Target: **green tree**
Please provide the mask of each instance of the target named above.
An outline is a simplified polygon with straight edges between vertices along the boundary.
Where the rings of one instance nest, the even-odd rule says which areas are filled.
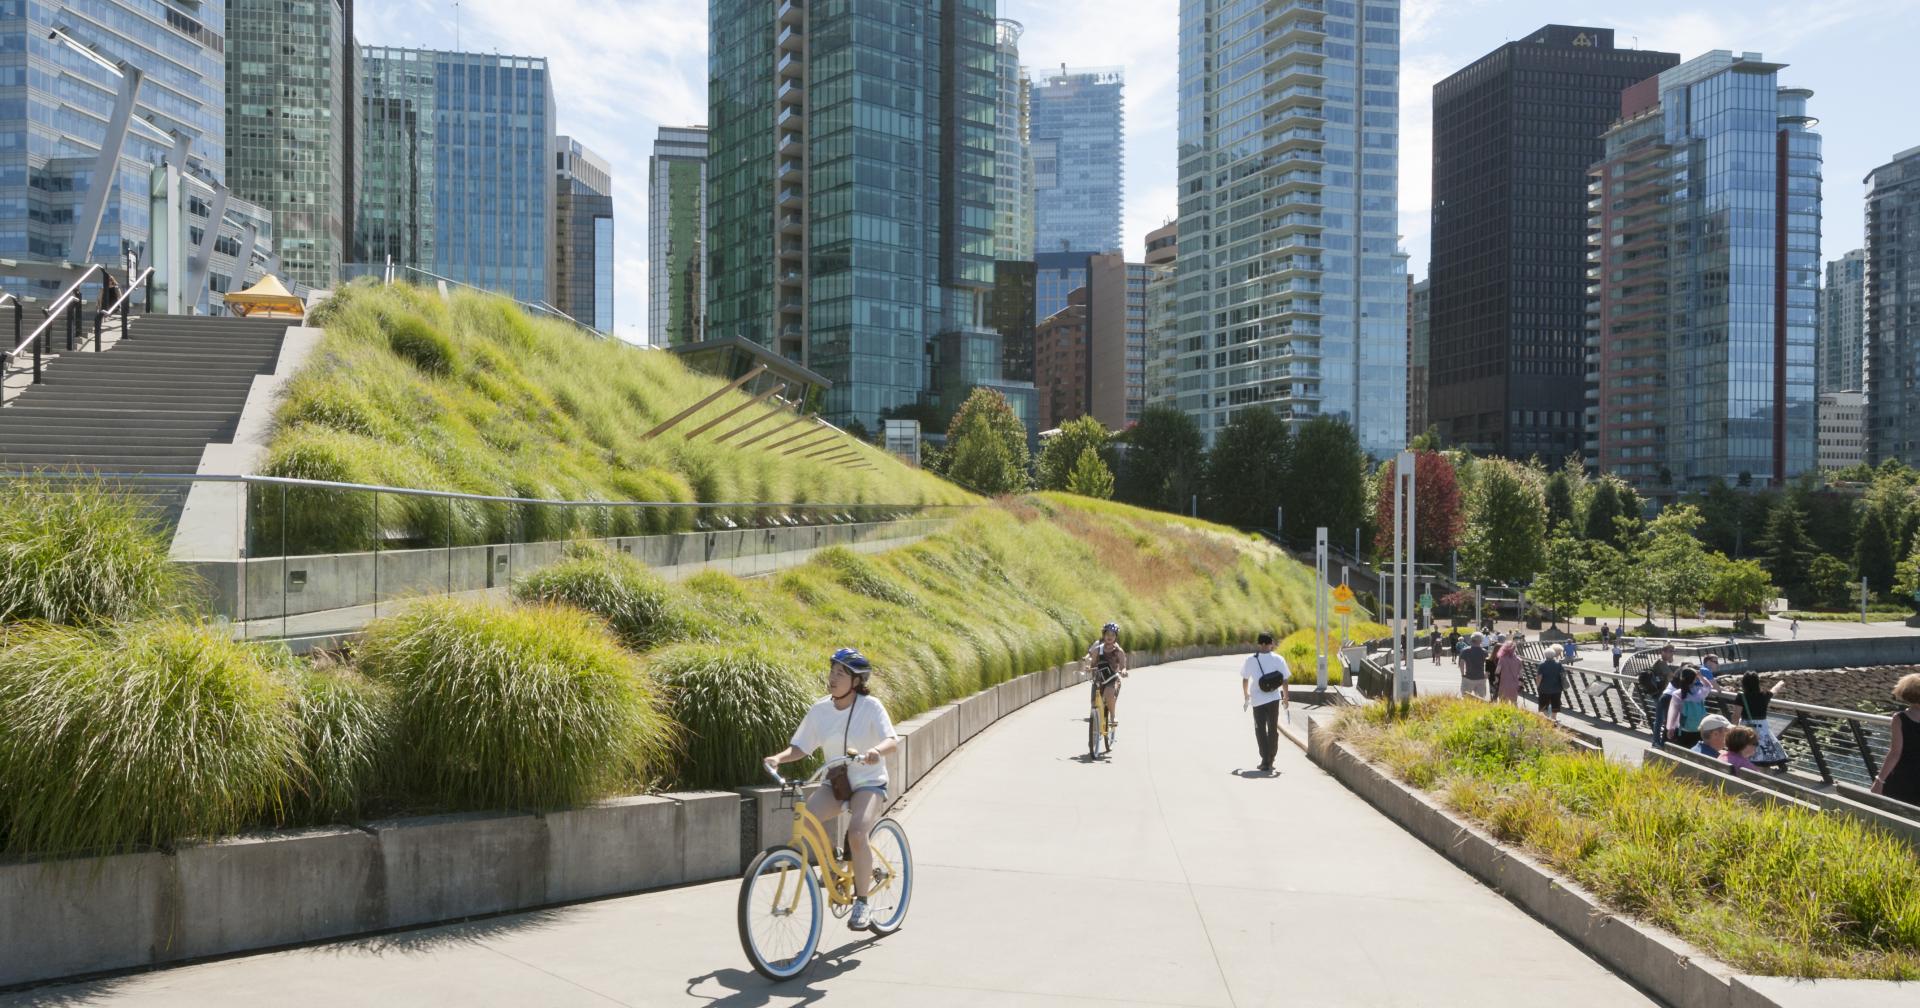
[[[1574,520],[1574,502],[1573,489],[1569,479],[1564,471],[1555,471],[1546,481],[1544,498],[1548,526],[1556,529],[1563,525],[1571,526]]]
[[[1354,432],[1343,420],[1319,415],[1299,427],[1294,438],[1293,459],[1283,493],[1288,538],[1295,542],[1310,542],[1315,527],[1327,527],[1331,543],[1343,544],[1365,521],[1365,461]]]
[[[1554,536],[1546,543],[1541,568],[1533,580],[1532,593],[1550,607],[1556,628],[1562,612],[1572,618],[1580,603],[1589,579],[1589,562],[1585,545],[1573,537],[1569,522],[1561,521],[1554,526]]]
[[[1620,485],[1617,480],[1607,478],[1599,481],[1586,510],[1583,537],[1587,540],[1604,543],[1617,547],[1621,545],[1614,520],[1621,515],[1619,493]]]
[[[1506,582],[1529,579],[1541,569],[1543,547],[1546,536],[1545,508],[1540,490],[1526,478],[1518,464],[1494,460],[1482,460],[1476,488],[1476,499],[1471,502],[1462,554],[1466,567],[1483,579]]]
[[[1815,604],[1823,608],[1839,608],[1847,605],[1847,596],[1852,583],[1851,572],[1846,563],[1831,555],[1822,553],[1813,557],[1809,565],[1808,588]]]
[[[1903,603],[1915,606],[1916,610],[1920,610],[1920,544],[1916,544],[1914,551],[1898,564],[1896,572],[1895,591]]]
[[[1025,490],[1028,485],[1028,454],[1025,429],[1003,396],[996,390],[976,387],[956,413],[949,427],[946,475],[963,486],[985,495],[998,495]]]
[[[1282,505],[1282,494],[1288,480],[1292,451],[1291,438],[1285,421],[1268,407],[1251,407],[1237,410],[1226,428],[1221,431],[1208,458],[1205,475],[1207,514],[1222,523],[1243,527],[1266,527],[1274,523],[1276,507]],[[1297,526],[1295,515],[1288,514],[1285,523],[1289,527]]]
[[[1858,577],[1866,579],[1870,592],[1886,592],[1892,588],[1895,575],[1895,559],[1893,538],[1885,517],[1886,508],[1869,507],[1862,516],[1857,530],[1854,557],[1854,567]]]
[[[1716,565],[1707,594],[1715,606],[1727,611],[1737,612],[1741,622],[1747,622],[1748,614],[1764,609],[1770,599],[1776,597],[1776,591],[1766,569],[1753,560],[1727,560]]]
[[[1067,492],[1102,499],[1111,498],[1114,488],[1114,480],[1111,472],[1101,458],[1097,450],[1091,445],[1086,445],[1070,474],[1065,488]]]
[[[1603,542],[1588,542],[1589,549],[1587,594],[1607,606],[1620,609],[1620,624],[1624,629],[1624,620],[1627,608],[1641,601],[1641,579],[1630,554]]]
[[[1666,604],[1677,628],[1677,617],[1682,608],[1692,609],[1705,599],[1712,580],[1713,568],[1709,555],[1694,533],[1701,521],[1698,510],[1690,505],[1675,505],[1665,509],[1645,527],[1641,535],[1642,542],[1638,557],[1652,597]]]
[[[1055,435],[1045,442],[1037,462],[1037,486],[1043,490],[1065,490],[1084,450],[1091,447],[1103,458],[1111,435],[1099,421],[1091,416],[1083,416],[1064,423]]]
[[[1197,492],[1205,462],[1204,442],[1198,426],[1184,413],[1170,407],[1158,406],[1145,408],[1138,423],[1119,437],[1126,449],[1115,476],[1115,494],[1118,499],[1136,505],[1174,513],[1188,513],[1190,497]]]
[[[1769,512],[1763,535],[1758,544],[1761,550],[1760,560],[1771,576],[1773,581],[1789,599],[1798,601],[1807,598],[1809,567],[1813,552],[1804,527],[1804,517],[1790,499],[1783,497]]]

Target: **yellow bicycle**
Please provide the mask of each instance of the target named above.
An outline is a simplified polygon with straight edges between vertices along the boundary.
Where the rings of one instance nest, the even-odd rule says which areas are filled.
[[[844,758],[830,761],[804,782],[786,779],[776,771],[769,771],[781,788],[781,801],[790,802],[795,814],[790,842],[768,847],[756,856],[745,872],[738,904],[739,932],[743,949],[757,972],[775,981],[796,978],[810,966],[822,937],[828,912],[838,919],[850,912],[856,896],[851,859],[835,848],[825,823],[805,807],[805,787],[819,784],[831,766],[859,758],[851,752]],[[873,877],[868,899],[871,933],[885,936],[899,929],[907,912],[912,892],[913,872],[911,851],[904,828],[895,819],[882,817],[868,835],[873,857]]]
[[[1090,675],[1092,682],[1092,695],[1090,712],[1088,720],[1088,758],[1090,762],[1097,759],[1103,749],[1110,756],[1113,746],[1112,726],[1104,695],[1104,687],[1110,682],[1118,678],[1117,673],[1110,673],[1104,681],[1097,667]]]

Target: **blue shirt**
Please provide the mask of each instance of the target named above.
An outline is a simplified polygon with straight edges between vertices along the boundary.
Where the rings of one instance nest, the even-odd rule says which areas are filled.
[[[1703,740],[1693,745],[1692,750],[1710,758],[1718,759],[1720,755],[1720,750],[1716,749]]]

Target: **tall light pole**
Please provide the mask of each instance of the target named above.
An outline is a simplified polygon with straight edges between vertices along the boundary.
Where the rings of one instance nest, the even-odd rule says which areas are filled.
[[[1396,661],[1393,703],[1405,704],[1413,693],[1414,620],[1413,615],[1415,583],[1415,498],[1416,476],[1414,456],[1409,450],[1399,453],[1395,468],[1394,549],[1396,608],[1396,658],[1404,654],[1405,662]]]
[[[1316,530],[1316,548],[1315,555],[1316,569],[1315,592],[1317,673],[1317,687],[1323,690],[1327,687],[1329,678],[1328,661],[1325,649],[1328,632],[1328,529],[1319,526]]]

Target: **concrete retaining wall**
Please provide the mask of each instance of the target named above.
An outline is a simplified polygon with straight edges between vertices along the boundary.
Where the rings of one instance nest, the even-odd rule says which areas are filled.
[[[259,557],[241,561],[197,560],[185,564],[205,585],[210,611],[235,620],[269,619],[384,603],[415,596],[506,587],[513,580],[560,562],[569,544],[563,541],[280,557]],[[774,570],[774,557],[791,562],[793,555],[827,548],[922,537],[945,525],[941,519],[911,519],[900,521],[609,538],[596,541],[656,569],[715,568],[744,577]],[[244,598],[237,584],[245,578]]]
[[[1911,999],[1920,985],[1838,980],[1806,981],[1741,976],[1732,968],[1663,929],[1639,924],[1608,910],[1592,894],[1520,852],[1507,849],[1477,827],[1452,816],[1424,794],[1401,784],[1332,737],[1317,721],[1310,721],[1307,749],[1312,760],[1406,830],[1664,1002],[1694,1008],[1828,1008],[1838,1005],[1889,1004]]]
[[[1920,635],[1890,635],[1839,639],[1759,641],[1737,643],[1720,647],[1720,651],[1730,659],[1730,664],[1722,667],[1722,674],[1749,671],[1762,672],[1831,669],[1836,668],[1920,664]]]
[[[1831,794],[1775,777],[1763,771],[1737,770],[1697,753],[1672,747],[1648,748],[1645,761],[1666,766],[1678,774],[1755,804],[1783,805],[1843,816],[1907,844],[1920,853],[1920,821],[1851,797],[1847,793]],[[1846,791],[1875,803],[1887,800],[1849,785]],[[1888,803],[1893,808],[1902,808],[1896,803]]]
[[[396,819],[367,824],[247,835],[157,852],[46,862],[0,863],[0,987],[173,962],[546,906],[738,875],[750,853],[789,836],[793,812],[780,806],[774,787],[619,798],[582,808],[538,814],[476,813]],[[959,747],[1006,715],[1064,688],[1085,684],[1074,665],[1061,665],[1018,677],[897,725],[902,743],[888,763],[897,796],[910,790]],[[1182,648],[1165,655],[1135,654],[1135,667],[1248,650],[1239,646]]]

